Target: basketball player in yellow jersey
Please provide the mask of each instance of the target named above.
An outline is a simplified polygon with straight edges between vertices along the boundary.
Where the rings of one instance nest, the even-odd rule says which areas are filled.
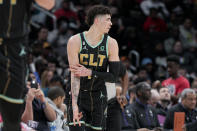
[[[69,64],[71,72],[71,84],[72,102],[70,103],[68,111],[69,111],[68,119],[70,131],[94,131],[98,130],[102,131],[105,129],[106,117],[107,94],[106,89],[105,82],[116,82],[118,76],[119,68],[119,64],[118,45],[115,39],[111,38],[107,33],[108,33],[112,25],[111,18],[111,14],[110,9],[106,7],[101,5],[97,5],[90,8],[87,14],[87,23],[90,27],[89,30],[73,36],[69,40],[67,48]],[[109,66],[109,72],[107,72],[107,66]]]

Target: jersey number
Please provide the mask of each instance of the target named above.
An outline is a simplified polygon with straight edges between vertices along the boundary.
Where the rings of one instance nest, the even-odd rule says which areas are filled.
[[[10,4],[12,5],[16,5],[17,0],[10,0]],[[0,4],[3,4],[3,0],[0,0]]]

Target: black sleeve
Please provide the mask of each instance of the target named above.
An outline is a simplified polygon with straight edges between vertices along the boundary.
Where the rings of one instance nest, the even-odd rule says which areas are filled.
[[[112,61],[114,62],[109,62],[109,72],[102,72],[92,71],[92,77],[98,77],[104,79],[105,82],[109,82],[114,83],[118,80],[118,78],[120,67],[120,62],[118,61]]]
[[[134,112],[131,108],[133,107],[129,106],[127,108],[126,106],[125,112],[125,116],[129,125],[129,126],[131,130],[129,131],[137,131],[138,128],[139,130],[139,125],[137,121],[137,117],[135,111]]]
[[[173,129],[174,119],[174,111],[173,110],[169,110],[167,113],[167,114],[164,124],[164,129]]]
[[[155,117],[156,127],[160,127],[160,125],[157,115],[158,115],[155,108],[153,108],[154,115]]]
[[[122,62],[120,62],[120,72],[119,70],[120,74],[119,72],[119,77],[123,77],[126,73],[126,69],[125,65],[122,64]]]
[[[187,124],[186,125],[186,130],[189,131],[197,131],[197,125],[196,127],[197,123],[197,120],[191,123]]]

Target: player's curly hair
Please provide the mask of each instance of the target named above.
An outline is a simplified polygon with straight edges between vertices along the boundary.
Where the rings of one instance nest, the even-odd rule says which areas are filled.
[[[111,15],[111,12],[109,8],[105,6],[101,5],[95,5],[93,6],[89,9],[87,13],[86,22],[88,25],[89,26],[93,25],[94,20],[96,16],[100,15],[104,15],[107,14]]]

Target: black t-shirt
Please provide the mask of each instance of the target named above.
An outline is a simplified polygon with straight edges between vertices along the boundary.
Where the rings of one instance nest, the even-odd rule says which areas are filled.
[[[33,0],[1,0],[0,3],[0,18],[1,16],[0,25],[0,38],[8,39],[9,38],[17,38],[25,36],[28,32],[28,27],[30,16],[30,9]]]
[[[49,122],[49,121],[45,115],[44,110],[42,106],[41,101],[37,99],[35,99],[32,101],[33,113],[33,121],[35,121],[39,123],[36,130],[39,131],[50,131],[50,127],[48,126],[47,122]],[[25,109],[25,104],[27,103],[24,103],[23,109],[23,113]],[[28,92],[28,90],[25,90],[25,92]]]
[[[44,110],[41,103],[38,99],[34,99],[32,103],[33,109],[33,113],[34,121],[39,122],[39,124],[37,130],[40,131],[50,131],[49,127],[47,123],[48,121],[49,123],[49,121],[45,115]]]

